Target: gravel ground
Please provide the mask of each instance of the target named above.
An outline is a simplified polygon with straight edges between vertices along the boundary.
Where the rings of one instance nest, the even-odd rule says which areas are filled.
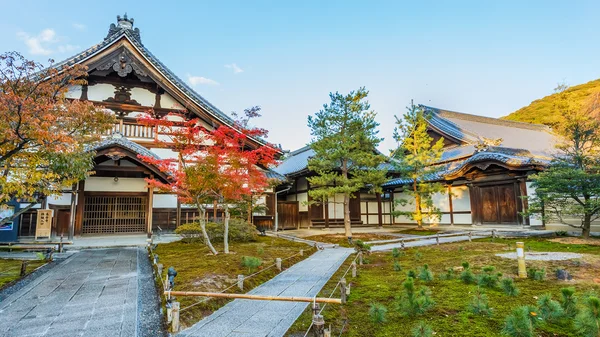
[[[582,254],[563,252],[534,252],[536,253],[525,252],[525,260],[551,261],[560,261],[564,260],[575,259],[583,257]],[[515,252],[507,253],[496,254],[496,256],[512,259],[517,259],[516,251]]]

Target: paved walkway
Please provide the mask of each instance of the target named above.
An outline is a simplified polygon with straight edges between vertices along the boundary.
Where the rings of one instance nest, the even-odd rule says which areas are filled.
[[[0,304],[0,337],[42,336],[136,336],[137,319],[138,275],[138,250],[134,248],[120,249],[103,249],[82,251],[62,262],[5,299]]]
[[[181,332],[178,336],[193,337],[250,336],[254,337],[265,336],[283,336],[289,328],[310,303],[271,301],[241,300],[234,300],[190,328]],[[315,253],[310,257],[294,265],[267,282],[249,292],[249,294],[313,297],[317,295],[322,288],[354,249],[346,248],[326,248]]]

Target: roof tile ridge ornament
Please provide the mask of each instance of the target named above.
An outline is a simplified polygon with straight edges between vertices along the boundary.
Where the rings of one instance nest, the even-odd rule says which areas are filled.
[[[496,147],[501,145],[504,139],[500,138],[496,139],[488,138],[481,136],[476,144],[474,144],[475,150],[476,153],[481,152],[488,151],[491,146]]]
[[[111,23],[108,33],[104,40],[106,40],[117,34],[125,33],[129,32],[132,37],[141,43],[141,39],[140,32],[139,28],[133,28],[134,22],[134,18],[128,18],[127,13],[125,13],[123,17],[117,14],[117,23]]]

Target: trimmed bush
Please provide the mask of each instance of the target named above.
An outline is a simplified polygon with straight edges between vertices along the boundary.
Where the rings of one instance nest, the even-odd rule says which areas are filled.
[[[546,276],[546,272],[545,268],[538,269],[533,267],[527,269],[527,274],[528,278],[538,281],[540,281],[545,280]]]
[[[579,336],[586,337],[595,337],[600,336],[600,299],[596,296],[590,296],[585,299],[583,307],[580,313],[575,317],[574,322],[574,326]]]
[[[429,269],[428,265],[426,263],[424,266],[419,269],[419,273],[418,278],[423,281],[428,282],[432,281],[434,278],[433,274]]]
[[[370,305],[369,314],[371,321],[377,324],[381,324],[386,322],[386,315],[388,310],[385,306],[379,303],[374,303]]]
[[[440,279],[445,280],[451,280],[455,278],[456,274],[455,270],[452,268],[448,268],[445,273],[444,273],[440,275]]]
[[[579,311],[577,307],[577,297],[573,294],[575,294],[575,288],[571,287],[566,288],[561,288],[561,298],[560,303],[563,310],[565,316],[569,318],[573,318],[577,315]]]
[[[241,265],[244,267],[248,268],[248,272],[250,273],[257,269],[262,263],[260,259],[256,257],[245,256],[243,257],[242,258]]]
[[[413,316],[422,314],[433,307],[435,303],[431,297],[431,291],[426,287],[421,287],[416,289],[413,278],[409,278],[402,283],[403,291],[398,308],[401,313],[406,316]]]
[[[402,270],[402,266],[396,261],[395,260],[393,267],[395,272],[396,271],[400,271]]]
[[[466,284],[470,284],[475,283],[475,276],[470,269],[471,268],[466,268],[461,272],[460,277],[460,279]]]
[[[563,316],[563,309],[557,301],[552,300],[550,294],[544,294],[538,299],[537,303],[539,310],[539,317],[545,321],[550,322],[555,322]]]
[[[426,323],[422,321],[419,321],[411,330],[411,336],[414,337],[432,337],[434,334],[433,329]]]
[[[483,272],[477,276],[477,284],[480,286],[488,288],[495,288],[498,286],[499,276],[501,276],[502,275],[498,273],[494,273],[496,267],[492,266],[487,266],[482,268]]]
[[[513,310],[511,314],[506,317],[504,326],[502,332],[505,335],[513,337],[534,337],[535,333],[534,331],[539,322],[537,315],[537,309],[532,306],[522,306]]]
[[[356,252],[358,252],[369,253],[371,249],[371,246],[365,243],[361,240],[355,240],[354,243],[354,248]]]
[[[489,307],[489,303],[487,295],[478,287],[471,301],[468,306],[468,308],[472,313],[480,315],[491,315],[491,308]]]
[[[409,270],[407,273],[407,277],[410,278],[415,279],[417,276],[416,272],[413,270]]]
[[[392,255],[394,259],[398,259],[401,256],[400,251],[398,248],[393,248],[392,251]]]
[[[508,278],[503,278],[500,283],[500,286],[505,294],[509,296],[517,296],[519,293],[519,291],[515,284],[513,279],[506,277]]]

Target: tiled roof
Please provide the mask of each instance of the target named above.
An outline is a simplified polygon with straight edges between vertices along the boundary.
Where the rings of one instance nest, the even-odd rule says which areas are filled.
[[[117,41],[124,37],[127,38],[146,59],[151,64],[166,78],[176,87],[194,102],[203,108],[224,124],[233,127],[234,123],[233,119],[213,105],[195,91],[169,69],[144,46],[141,41],[139,30],[128,28],[111,26],[108,36],[101,42],[73,56],[54,65],[54,67],[60,68],[64,65],[72,65],[83,62],[103,50],[107,48]],[[255,140],[263,144],[268,143],[263,139],[254,136]]]
[[[152,157],[157,159],[161,159],[159,156],[145,147],[134,142],[121,135],[120,133],[116,132],[110,137],[105,138],[101,141],[88,148],[88,151],[95,151],[114,146],[120,146],[133,152],[145,156]]]

